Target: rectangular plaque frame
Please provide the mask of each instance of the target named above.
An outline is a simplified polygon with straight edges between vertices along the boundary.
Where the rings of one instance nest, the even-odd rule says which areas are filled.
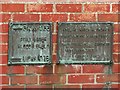
[[[60,23],[58,23],[58,51],[57,51],[57,62],[58,64],[112,64],[114,62],[112,61],[112,46],[113,46],[113,23],[112,22],[60,22]],[[62,43],[66,43],[63,40],[64,40],[64,38],[62,38],[63,36],[60,37],[60,33],[62,35],[62,33],[61,33],[62,31],[61,30],[63,30],[63,33],[64,33],[63,35],[65,35],[65,33],[63,29],[67,30],[71,28],[74,28],[75,25],[77,25],[77,24],[84,24],[85,25],[85,24],[88,24],[88,26],[91,24],[92,25],[92,24],[94,25],[95,23],[97,25],[103,24],[104,27],[104,23],[106,26],[107,24],[110,25],[110,28],[111,30],[109,31],[110,37],[109,39],[111,40],[109,41],[110,45],[109,48],[110,50],[107,51],[111,51],[109,53],[110,54],[109,60],[107,59],[107,60],[103,61],[102,60],[100,61],[100,60],[92,61],[92,60],[88,60],[88,61],[82,61],[82,60],[73,61],[74,60],[68,59],[68,61],[67,60],[64,60],[65,58],[63,59],[64,56],[66,56],[64,55],[62,56],[62,54],[60,54],[60,50],[61,50],[61,53],[63,53],[62,51],[61,48],[64,48],[62,47]],[[87,31],[85,33],[89,33]],[[68,28],[68,29],[65,29],[65,28]],[[67,58],[71,56],[68,56]],[[70,28],[68,28],[69,26]],[[68,41],[69,41],[69,38]],[[67,25],[69,25],[67,26]],[[70,26],[70,25],[72,25]],[[73,52],[71,51],[71,52]],[[68,55],[66,54],[66,55]],[[107,27],[106,27],[107,28]],[[93,29],[93,28],[92,28]],[[77,33],[76,33],[77,34]],[[61,38],[62,38],[62,39]],[[86,40],[87,41],[87,40]],[[89,40],[88,40],[89,41]],[[63,41],[63,42],[62,41]],[[62,42],[62,43],[61,43]],[[67,45],[67,44],[66,45]],[[108,45],[109,45],[109,44]],[[68,45],[69,46],[69,45]],[[65,52],[64,52],[65,53]],[[106,55],[107,56],[107,55]]]
[[[52,34],[52,23],[50,22],[10,22],[9,25],[9,42],[8,42],[9,44],[8,49],[9,47],[8,52],[8,65],[39,65],[51,64],[52,59],[51,55],[52,57],[52,38],[51,40]],[[16,50],[15,51],[15,47],[18,47],[20,48],[16,48]],[[15,39],[15,37],[17,38],[19,39]],[[18,31],[13,31],[16,30]],[[38,51],[38,56],[37,54]],[[28,53],[28,57],[27,55]],[[23,31],[20,31],[21,30]],[[22,34],[19,34],[20,33]],[[27,50],[24,50],[25,49]],[[25,55],[27,56],[24,56]],[[34,61],[35,60],[37,61]]]

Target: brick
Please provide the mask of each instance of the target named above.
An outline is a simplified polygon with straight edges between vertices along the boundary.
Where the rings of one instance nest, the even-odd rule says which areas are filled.
[[[120,32],[120,28],[119,30],[120,24],[114,24],[114,32]]]
[[[57,51],[57,44],[55,43],[53,43],[52,47],[53,45],[53,52],[51,53],[55,54]]]
[[[52,62],[55,63],[57,62],[57,55],[52,55]]]
[[[52,3],[62,3],[60,2],[64,3],[68,1],[66,0],[41,0],[42,3],[49,3],[47,2]]]
[[[24,66],[9,66],[8,71],[9,74],[24,74]]]
[[[96,78],[97,83],[100,83],[109,82],[107,81],[112,82],[120,82],[119,78],[120,76],[120,74],[114,74],[110,75],[97,75]]]
[[[4,34],[0,35],[0,43],[8,43],[8,35],[7,34]]]
[[[98,90],[102,90],[104,86],[104,84],[83,84],[82,86],[83,90],[85,90],[89,88],[89,90],[98,89]]]
[[[32,90],[30,89],[35,90],[33,89],[38,90],[42,90],[40,89],[48,90],[52,90],[52,85],[29,85],[31,86],[27,86],[26,89],[27,90]]]
[[[52,12],[53,5],[51,4],[30,4],[28,5],[27,6],[27,11],[30,12]]]
[[[119,90],[120,86],[120,84],[113,84],[112,83],[111,88],[115,88],[115,90]]]
[[[58,33],[58,24],[56,23],[55,29],[55,33]]]
[[[0,2],[10,2],[12,0],[0,0]]]
[[[5,90],[14,90],[12,89],[16,90],[14,89],[20,90],[24,90],[24,86],[3,86],[2,89]]]
[[[118,54],[118,62],[120,62],[120,54]]]
[[[119,12],[120,10],[119,11],[120,4],[112,4],[112,12]]]
[[[11,19],[11,15],[9,14],[0,14],[0,22],[9,22]]]
[[[113,74],[114,73],[119,73],[120,71],[119,67],[120,65],[120,64],[114,64],[112,67]]]
[[[110,12],[110,4],[85,4],[84,7],[84,11],[87,12]]]
[[[111,21],[112,22],[118,22],[119,21],[118,18],[119,14],[98,14],[98,21],[105,22]]]
[[[0,54],[7,53],[8,51],[8,45],[0,45]]]
[[[8,24],[1,24],[0,27],[0,33],[8,33]]]
[[[61,73],[59,74],[64,73],[81,73],[81,66],[79,65],[56,65],[55,68],[55,73]]]
[[[57,4],[56,7],[56,11],[59,12],[81,12],[82,10],[82,5],[80,4]]]
[[[1,61],[0,59],[0,64],[7,64],[8,59],[8,55],[0,55]]]
[[[120,2],[117,0],[98,0],[98,2],[105,2],[103,3],[108,2]]]
[[[69,75],[68,78],[68,83],[94,83],[94,76],[92,75]]]
[[[14,2],[38,2],[38,0],[11,0]]]
[[[118,43],[120,42],[120,34],[114,34],[113,39],[114,44],[115,42]]]
[[[26,73],[29,74],[48,74],[53,73],[53,66],[51,65],[46,65],[44,66],[27,66],[26,69]]]
[[[2,72],[0,72],[0,74],[8,74],[8,67],[6,66],[0,66],[1,69],[2,67]]]
[[[1,79],[2,77],[2,84],[9,84],[9,77],[7,76],[0,76]]]
[[[113,52],[118,53],[120,52],[120,48],[119,50],[120,44],[114,44],[113,47]]]
[[[24,12],[24,4],[2,4],[2,11],[5,12]]]
[[[67,16],[69,15],[65,14],[42,14],[41,20],[43,21],[50,22],[62,22],[67,21]]]
[[[40,79],[39,83],[42,84],[64,84],[66,82],[66,78],[65,75],[61,75],[53,74],[44,74],[46,75],[42,75],[39,77]]]
[[[14,84],[37,84],[38,80],[37,82],[37,76],[11,76],[11,83]]]
[[[2,68],[2,72],[0,73],[5,74],[24,74],[24,66],[0,66]]]
[[[96,0],[88,0],[90,1],[86,0],[70,0],[71,3],[78,2],[96,2]]]
[[[113,60],[115,63],[119,63],[120,61],[119,57],[120,59],[120,54],[113,54]]]
[[[83,68],[83,73],[103,73],[104,71],[104,66],[102,65],[84,65]]]
[[[53,43],[57,43],[57,35],[52,35],[52,41]]]
[[[55,86],[55,90],[60,90],[58,89],[63,88],[61,90],[67,89],[65,90],[71,89],[75,89],[75,90],[80,88],[80,85],[55,85],[54,88]]]
[[[95,14],[70,14],[70,21],[87,21],[85,22],[89,21],[87,22],[92,21],[96,21],[96,17]]]
[[[37,14],[14,14],[13,17],[13,21],[17,21],[21,22],[22,21],[31,22],[35,21],[33,22],[38,21],[39,21],[39,15]]]

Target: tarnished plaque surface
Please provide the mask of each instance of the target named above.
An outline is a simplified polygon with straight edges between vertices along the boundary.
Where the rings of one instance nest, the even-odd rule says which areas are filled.
[[[21,23],[17,22],[18,23],[13,22],[9,24],[9,56],[8,54],[9,58],[8,64],[10,65],[17,64],[50,64],[51,62],[51,25],[53,24],[49,23],[31,23],[25,22]]]
[[[112,63],[112,48],[113,28],[113,24],[111,23],[92,23],[86,22],[82,23],[78,23],[76,22],[74,23],[58,23],[58,42],[58,63],[63,64],[108,64]]]

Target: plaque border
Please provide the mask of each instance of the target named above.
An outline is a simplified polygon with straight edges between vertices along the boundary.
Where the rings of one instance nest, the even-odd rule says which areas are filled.
[[[62,65],[66,64],[68,65],[77,64],[82,64],[80,65],[85,64],[100,64],[109,65],[113,64],[113,39],[114,27],[114,23],[112,22],[60,22],[56,23],[58,24],[58,33],[57,38],[58,38],[57,42],[58,46],[57,55],[57,64],[64,64]],[[107,61],[100,61],[102,62],[98,61],[79,61],[75,62],[77,61],[73,62],[66,62],[65,59],[63,63],[63,61],[60,61],[59,52],[59,36],[60,30],[59,26],[62,24],[86,24],[84,23],[89,24],[111,24],[111,28],[112,26],[111,31],[112,29],[111,38],[111,60]],[[71,61],[72,61],[72,60],[71,59]]]
[[[9,22],[8,26],[9,25],[8,31],[9,29],[8,33],[8,64],[9,66],[16,65],[50,65],[52,62],[52,48],[53,50],[52,43],[52,31],[53,23],[51,22]],[[31,63],[25,62],[19,62],[11,63],[9,62],[10,60],[10,53],[9,55],[10,51],[9,48],[11,44],[9,44],[13,41],[10,41],[10,37],[9,39],[10,35],[11,25],[16,24],[27,24],[25,23],[32,24],[36,23],[39,24],[49,24],[50,26],[50,61],[48,62],[41,62],[43,63],[35,62]]]

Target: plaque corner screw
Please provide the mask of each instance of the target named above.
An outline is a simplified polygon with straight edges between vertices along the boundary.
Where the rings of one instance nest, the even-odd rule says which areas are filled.
[[[13,22],[10,22],[9,25],[12,26],[13,24]]]

